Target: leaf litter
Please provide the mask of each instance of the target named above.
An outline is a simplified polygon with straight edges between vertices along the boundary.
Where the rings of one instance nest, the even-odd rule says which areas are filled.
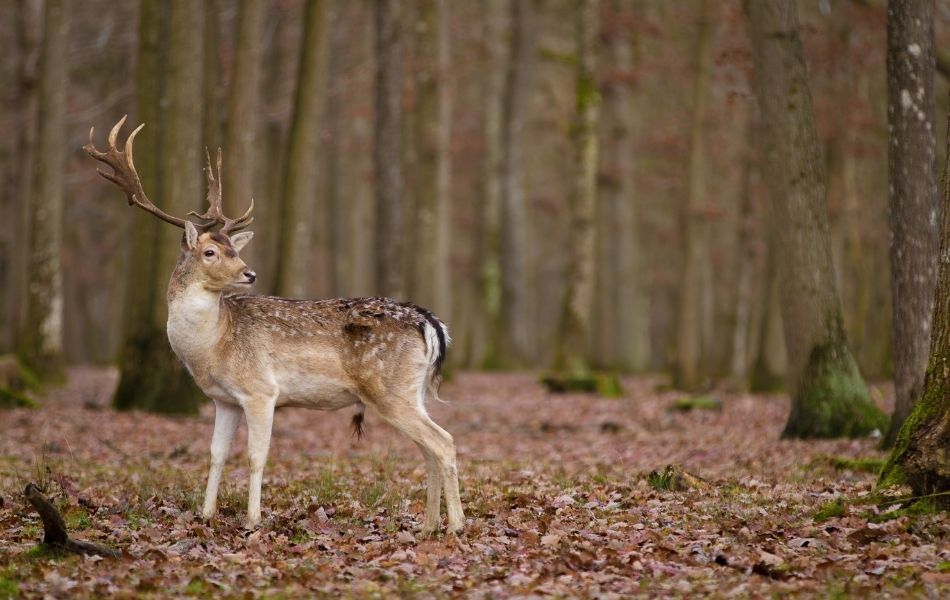
[[[946,514],[905,515],[872,503],[875,478],[870,469],[840,467],[883,458],[874,440],[779,440],[788,409],[785,397],[718,393],[718,411],[670,411],[678,393],[661,391],[658,378],[624,378],[622,398],[547,393],[531,374],[461,374],[442,388],[447,404],[430,403],[432,417],[455,435],[467,525],[462,536],[423,540],[419,535],[425,502],[425,469],[417,449],[368,412],[364,441],[350,438],[349,415],[290,409],[277,414],[263,493],[264,522],[256,532],[242,530],[248,476],[243,425],[224,473],[217,517],[209,525],[199,518],[213,421],[213,406],[192,419],[105,411],[115,378],[114,371],[73,369],[69,386],[51,391],[38,408],[0,412],[0,594],[28,596],[339,596],[474,597],[534,596],[620,598],[665,595],[769,596],[774,595],[942,596],[950,592],[950,521]],[[20,494],[27,481],[40,483],[77,537],[122,549],[121,559],[54,554],[37,545],[43,528]],[[650,474],[678,479],[676,486],[650,485]]]

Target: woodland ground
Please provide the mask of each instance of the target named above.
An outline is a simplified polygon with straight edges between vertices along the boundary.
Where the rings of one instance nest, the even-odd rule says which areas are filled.
[[[881,458],[875,440],[779,441],[787,410],[786,398],[721,393],[722,410],[671,411],[680,393],[657,390],[656,379],[626,379],[624,399],[546,394],[531,375],[461,374],[442,388],[447,404],[431,403],[433,417],[455,435],[467,527],[460,539],[421,541],[414,534],[424,510],[424,468],[417,449],[368,413],[366,439],[352,440],[348,412],[324,413],[294,409],[279,412],[264,486],[264,525],[250,536],[240,528],[248,479],[242,425],[222,487],[218,518],[209,526],[197,519],[207,467],[214,408],[205,405],[199,418],[173,418],[135,413],[117,413],[106,408],[114,373],[77,368],[67,387],[52,391],[39,409],[0,412],[0,596],[288,596],[567,596],[694,595],[754,597],[800,593],[816,596],[945,596],[950,592],[950,519],[945,515],[884,517],[887,509],[860,501],[871,492],[876,477],[854,464],[836,466],[829,457]],[[29,480],[39,480],[63,512],[75,538],[104,542],[124,551],[119,560],[54,555],[37,546],[42,524],[21,498]],[[655,491],[648,483],[648,472],[674,462],[709,481],[710,487],[682,492]],[[887,387],[873,391],[879,405],[890,404]]]

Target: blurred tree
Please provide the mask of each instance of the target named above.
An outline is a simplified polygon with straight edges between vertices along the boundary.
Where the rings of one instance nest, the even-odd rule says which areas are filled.
[[[182,215],[196,208],[202,195],[201,146],[203,131],[203,103],[194,100],[203,97],[203,5],[185,0],[142,0],[140,6],[139,66],[136,79],[140,120],[150,127],[136,145],[136,168],[155,203],[170,214]],[[174,413],[195,413],[203,396],[170,348],[165,330],[167,317],[166,286],[180,252],[181,232],[158,221],[152,216],[136,210],[134,224],[137,242],[133,244],[124,321],[125,329],[120,360],[121,377],[114,400],[115,408]]]
[[[787,371],[787,354],[785,345],[779,293],[780,289],[778,245],[774,235],[768,235],[768,231],[774,231],[773,218],[770,214],[764,224],[766,231],[766,254],[760,286],[758,290],[757,301],[761,309],[761,315],[753,334],[756,338],[756,349],[753,355],[751,370],[749,377],[749,390],[753,392],[774,392],[784,387],[784,381]]]
[[[500,244],[501,210],[503,187],[503,125],[505,90],[508,56],[506,45],[507,18],[511,13],[507,0],[488,0],[484,11],[482,28],[486,46],[486,66],[484,70],[483,103],[484,119],[483,132],[485,143],[483,198],[478,215],[479,228],[476,254],[479,261],[479,300],[473,304],[479,314],[472,322],[482,324],[474,328],[476,350],[473,362],[478,367],[492,369],[502,366],[499,361],[502,339],[501,321],[502,297]]]
[[[415,78],[417,102],[414,116],[416,155],[414,207],[414,225],[412,231],[414,255],[410,265],[410,296],[414,301],[435,311],[444,319],[449,319],[450,301],[448,227],[450,223],[449,200],[451,113],[449,90],[449,41],[447,29],[448,0],[417,0],[417,20],[415,28],[415,51],[417,55]]]
[[[401,0],[375,0],[375,108],[376,112],[374,156],[376,195],[376,254],[375,269],[377,294],[401,299],[405,295],[403,244],[403,213],[401,153],[401,93],[402,81]]]
[[[354,265],[348,247],[351,214],[356,212],[343,195],[341,155],[345,129],[343,121],[344,101],[341,79],[345,76],[344,59],[347,47],[351,43],[346,26],[345,11],[345,1],[332,0],[329,9],[329,28],[325,125],[324,195],[330,212],[329,243],[330,257],[330,284],[331,296],[351,295]]]
[[[891,236],[891,266],[893,346],[895,409],[884,444],[892,445],[923,388],[937,275],[937,250],[939,246],[937,187],[935,173],[935,133],[933,107],[934,74],[933,37],[934,1],[889,1],[887,15],[889,212]]]
[[[227,102],[227,123],[224,136],[222,173],[224,206],[227,214],[242,214],[251,198],[260,192],[255,181],[256,167],[262,158],[258,149],[261,145],[260,127],[261,121],[260,83],[262,67],[262,48],[267,5],[267,0],[240,0],[238,4],[235,43],[235,56]],[[258,228],[256,239],[241,253],[245,261],[253,268],[271,254],[271,247],[277,241],[268,236],[267,227]],[[255,219],[259,223],[269,223],[277,209],[277,204],[270,200],[257,203]],[[216,77],[211,73],[207,73],[206,79]]]
[[[707,233],[706,165],[705,124],[710,73],[712,65],[712,26],[708,0],[702,0],[695,56],[695,76],[690,134],[688,173],[688,192],[681,216],[684,234],[684,257],[677,316],[677,357],[674,365],[673,380],[675,386],[684,389],[695,389],[700,385],[703,374],[700,367],[702,358],[704,324],[704,302],[711,301],[710,291],[706,288],[706,270],[711,267],[706,240]]]
[[[648,330],[646,317],[647,309],[638,229],[640,205],[637,189],[634,146],[634,130],[639,118],[632,89],[634,77],[633,50],[637,41],[631,37],[636,17],[632,0],[612,0],[602,4],[605,51],[606,58],[602,72],[603,104],[601,134],[602,142],[598,220],[597,328],[596,332],[598,363],[631,371],[643,371],[646,367],[649,354]]]
[[[528,331],[529,310],[527,304],[526,234],[527,230],[526,198],[525,147],[528,141],[525,126],[529,96],[532,89],[537,50],[537,22],[535,0],[510,0],[511,16],[510,48],[505,79],[502,119],[501,167],[503,176],[501,197],[500,238],[501,294],[500,312],[493,347],[497,349],[497,358],[488,361],[507,368],[525,365],[530,357],[530,343]]]
[[[793,0],[747,0],[746,4],[754,50],[755,86],[765,126],[766,169],[774,207],[774,235],[778,238],[782,261],[781,298],[785,337],[788,353],[792,409],[783,437],[815,437],[860,436],[885,427],[888,419],[871,403],[866,387],[846,342],[832,264],[825,195],[825,180],[801,42],[799,38],[797,9]]]
[[[573,138],[576,166],[570,204],[570,242],[567,284],[557,336],[553,370],[571,377],[587,377],[590,369],[589,341],[593,301],[595,232],[593,224],[596,207],[598,154],[597,140],[600,98],[596,77],[599,0],[583,0],[576,8],[577,58],[575,100],[575,121],[573,127]]]
[[[279,295],[301,298],[308,296],[313,243],[313,233],[317,188],[317,162],[320,140],[320,118],[324,88],[323,57],[325,49],[326,3],[320,0],[308,0],[305,10],[303,35],[292,124],[290,130],[284,180],[283,204],[281,212],[280,239],[276,291]]]
[[[67,75],[65,51],[67,20],[63,0],[45,0],[43,37],[40,56],[36,148],[30,198],[30,248],[29,253],[26,314],[18,340],[17,351],[22,360],[41,375],[53,379],[62,376],[63,324],[64,302],[61,263],[63,195],[63,172],[66,143],[64,127]]]
[[[947,139],[942,224],[939,245],[939,270],[934,307],[928,364],[921,394],[895,437],[893,450],[880,475],[878,486],[909,485],[916,497],[938,495],[922,501],[950,508],[950,455],[947,451],[950,434],[950,262],[945,257],[950,256],[950,135]],[[919,30],[914,34],[907,31],[918,44],[925,44],[920,38],[926,36],[926,13],[916,15],[922,22],[908,24]],[[907,35],[895,31],[893,41]],[[895,14],[893,18],[900,19],[909,16],[906,12],[901,15]],[[948,110],[948,135],[950,132],[950,110]],[[903,27],[895,22],[889,26]],[[905,46],[900,50],[910,49]]]
[[[204,112],[203,121],[204,125],[203,142],[204,147],[213,150],[221,146],[221,116],[219,90],[222,86],[221,81],[221,63],[218,50],[220,40],[219,21],[218,17],[220,10],[218,0],[206,0],[206,13],[204,33],[204,65],[203,92]]]
[[[42,28],[43,4],[41,0],[18,0],[15,11],[16,53],[15,71],[16,79],[15,92],[10,99],[9,108],[14,112],[10,122],[15,129],[10,149],[10,156],[16,156],[16,161],[9,161],[9,177],[4,190],[4,198],[7,203],[5,215],[8,229],[7,247],[0,249],[0,287],[5,293],[0,294],[0,322],[0,351],[14,349],[22,327],[29,250],[30,202],[36,139],[36,120],[39,40]]]

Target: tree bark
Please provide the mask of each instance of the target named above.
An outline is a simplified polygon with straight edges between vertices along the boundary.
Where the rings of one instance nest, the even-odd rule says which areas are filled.
[[[899,0],[889,2],[887,20],[889,215],[891,234],[890,256],[891,264],[892,315],[895,408],[884,444],[892,445],[923,388],[931,329],[931,319],[937,275],[937,250],[939,245],[937,187],[935,175],[934,78],[933,28],[934,4],[932,0],[919,1]]]
[[[526,195],[525,154],[527,112],[529,96],[533,86],[537,47],[537,23],[534,0],[511,0],[510,56],[506,75],[502,119],[502,177],[500,235],[501,301],[497,335],[498,365],[506,367],[520,366],[526,362],[530,353],[527,298]]]
[[[703,346],[703,334],[709,323],[704,322],[710,311],[704,309],[704,303],[712,299],[703,276],[709,260],[706,239],[706,207],[705,122],[710,73],[712,65],[712,30],[708,0],[702,0],[695,59],[695,70],[688,170],[688,195],[682,211],[684,238],[684,261],[681,279],[677,318],[677,358],[673,374],[674,386],[684,389],[695,389],[700,386],[702,374],[700,370]]]
[[[316,168],[320,142],[320,117],[322,105],[326,3],[319,0],[308,0],[305,10],[304,29],[293,118],[289,136],[284,180],[285,184],[281,214],[281,236],[277,273],[276,290],[279,295],[302,298],[308,295],[313,244],[318,172]]]
[[[140,177],[156,203],[169,214],[184,214],[197,208],[202,196],[202,171],[203,103],[194,100],[203,97],[203,5],[185,0],[142,0],[140,14],[139,62],[137,84],[139,120],[150,126],[136,144],[136,164]],[[118,409],[137,409],[168,413],[195,413],[202,398],[201,392],[168,346],[166,330],[167,313],[166,286],[180,251],[181,232],[140,211],[135,211],[134,224],[139,243],[133,245],[124,316],[125,331],[120,358],[121,378],[113,402]]]
[[[577,7],[576,23],[577,57],[573,140],[575,156],[575,171],[571,201],[570,248],[567,284],[557,336],[554,370],[572,376],[586,376],[590,369],[589,341],[593,302],[595,233],[593,223],[596,209],[598,152],[597,139],[600,99],[596,79],[599,0],[583,0]]]
[[[353,287],[353,258],[348,246],[351,227],[351,218],[355,211],[352,204],[344,199],[340,154],[343,145],[344,125],[343,121],[344,97],[341,81],[344,74],[343,55],[351,41],[347,37],[344,15],[344,2],[335,0],[330,5],[330,22],[327,76],[326,130],[324,172],[324,193],[330,212],[330,233],[331,275],[330,280],[331,294],[335,296],[349,295]]]
[[[600,342],[598,362],[627,371],[643,371],[646,367],[649,354],[649,342],[646,316],[648,303],[644,291],[640,242],[638,227],[640,206],[636,190],[636,158],[634,150],[634,136],[638,115],[632,87],[634,66],[632,33],[633,3],[628,0],[612,0],[604,14],[610,22],[604,22],[606,42],[605,49],[611,58],[608,69],[603,72],[602,144],[598,220],[598,320],[596,337]]]
[[[47,0],[45,4],[43,41],[40,58],[36,146],[30,207],[30,247],[26,315],[18,345],[18,355],[41,376],[54,379],[61,376],[63,341],[63,286],[60,256],[62,241],[63,175],[65,152],[65,136],[64,125],[67,78],[65,50],[67,20],[63,0]]]
[[[942,494],[934,498],[935,503],[945,508],[950,507],[950,454],[947,450],[950,446],[950,137],[948,137],[944,182],[943,210],[938,265],[939,273],[935,297],[928,365],[922,392],[896,437],[892,452],[880,475],[878,486],[885,487],[896,485],[909,485],[916,497],[934,494]]]
[[[405,294],[402,220],[403,214],[401,151],[401,97],[402,79],[401,0],[377,0],[375,6],[375,26],[376,30],[375,51],[376,64],[375,83],[375,107],[376,113],[374,159],[376,190],[376,238],[377,242],[375,268],[377,292],[382,295],[401,299]]]
[[[826,200],[825,177],[799,33],[796,4],[791,0],[746,0],[754,51],[755,86],[765,126],[766,171],[772,194],[774,229],[781,253],[782,314],[789,361],[789,386],[792,393],[792,408],[783,437],[814,437],[861,436],[886,427],[887,418],[871,403],[866,387],[846,342],[831,256]]]
[[[261,106],[260,102],[263,36],[267,5],[266,0],[239,0],[235,42],[235,56],[228,98],[227,124],[223,144],[223,199],[226,214],[243,214],[251,198],[260,191],[255,180],[257,165],[262,158],[257,150],[260,145]],[[260,230],[254,242],[241,254],[252,269],[259,259],[267,254],[266,248],[275,242],[265,228]],[[268,223],[276,214],[274,202],[258,202],[256,209],[256,221]]]
[[[410,295],[414,302],[429,307],[447,319],[450,306],[448,275],[448,243],[449,207],[448,188],[450,165],[449,140],[451,129],[448,89],[448,71],[447,0],[418,0],[415,33],[415,51],[418,57],[415,70],[415,80],[417,104],[414,116],[416,155],[413,237],[415,241]]]

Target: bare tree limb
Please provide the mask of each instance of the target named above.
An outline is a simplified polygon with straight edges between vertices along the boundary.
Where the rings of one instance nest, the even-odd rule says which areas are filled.
[[[65,523],[59,512],[34,483],[30,483],[25,487],[24,495],[40,516],[43,522],[44,532],[43,543],[49,546],[62,549],[68,552],[80,554],[93,554],[105,557],[117,558],[121,557],[121,552],[106,546],[91,542],[74,540],[69,538]]]

